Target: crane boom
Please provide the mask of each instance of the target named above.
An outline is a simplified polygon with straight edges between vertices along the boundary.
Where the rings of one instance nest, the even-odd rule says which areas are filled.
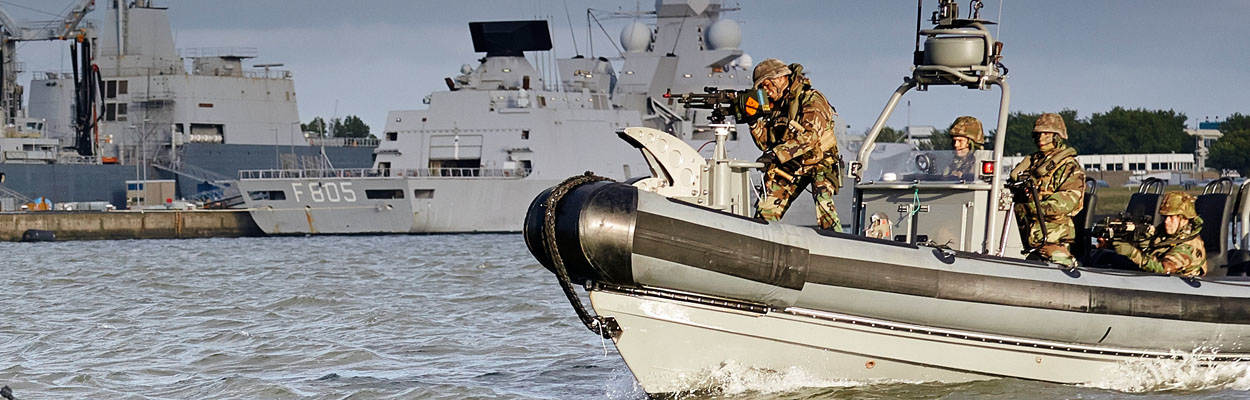
[[[79,25],[87,13],[94,9],[94,0],[77,0],[65,14],[54,23],[39,27],[28,26],[12,18],[9,13],[0,6],[0,112],[6,125],[12,123],[22,108],[21,104],[22,88],[17,82],[17,59],[15,54],[16,42],[27,41],[78,39],[85,35],[85,29],[80,29]]]

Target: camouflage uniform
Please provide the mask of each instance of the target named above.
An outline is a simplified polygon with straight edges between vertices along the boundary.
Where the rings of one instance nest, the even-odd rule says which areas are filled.
[[[1026,250],[1033,252],[1029,258],[1041,259],[1069,266],[1075,266],[1075,260],[1070,251],[1070,245],[1074,241],[1076,232],[1072,218],[1083,208],[1085,173],[1076,158],[1076,151],[1062,142],[1068,136],[1060,115],[1048,113],[1038,118],[1033,132],[1051,132],[1056,134],[1053,148],[1048,151],[1038,151],[1021,161],[1010,173],[1011,180],[1016,182],[1031,180],[1040,201],[1041,210],[1037,210],[1032,198],[1028,194],[1017,192],[1015,198],[1015,216]],[[1038,222],[1039,212],[1046,228],[1047,237],[1043,238],[1042,229]]]
[[[757,206],[757,215],[769,221],[779,220],[796,197],[807,185],[811,184],[820,228],[842,231],[833,198],[840,186],[834,119],[836,114],[824,96],[819,91],[810,88],[810,81],[804,77],[792,80],[784,98],[773,102],[771,112],[752,123],[751,132],[756,144],[761,150],[774,152],[779,165],[770,166],[765,174],[764,193]],[[761,69],[780,64],[779,60],[769,59],[757,65],[756,82],[781,75],[760,74]],[[788,109],[798,101],[796,111],[792,116]],[[795,85],[800,85],[795,96]],[[789,68],[784,68],[785,73],[789,74]]]
[[[1164,197],[1160,210],[1160,215],[1180,215],[1190,220],[1189,224],[1180,228],[1174,234],[1168,234],[1162,223],[1155,229],[1155,233],[1145,240],[1135,243],[1123,241],[1115,241],[1112,245],[1116,253],[1123,255],[1144,270],[1157,273],[1174,274],[1184,276],[1202,276],[1207,272],[1205,246],[1200,236],[1203,222],[1196,214],[1194,207],[1194,197],[1182,192],[1169,192]]]
[[[977,177],[977,161],[974,154],[984,143],[984,135],[980,121],[970,116],[962,116],[957,118],[949,129],[951,137],[964,137],[968,139],[970,148],[967,154],[962,157],[956,154],[949,165],[942,171],[940,175],[952,177],[957,180],[969,181]]]

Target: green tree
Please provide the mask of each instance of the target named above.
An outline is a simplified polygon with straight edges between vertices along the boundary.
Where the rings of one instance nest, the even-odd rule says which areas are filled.
[[[1094,113],[1082,127],[1080,134],[1074,135],[1070,128],[1071,143],[1083,154],[1171,153],[1192,153],[1194,149],[1194,141],[1184,130],[1187,117],[1183,114],[1170,110],[1125,109],[1121,107],[1116,107],[1105,113]]]
[[[945,129],[937,129],[933,131],[928,141],[919,143],[919,148],[922,150],[953,150],[953,140],[950,134],[950,128]]]
[[[877,143],[900,143],[906,140],[907,132],[904,130],[897,129],[887,126],[883,126],[875,141]]]
[[[326,124],[324,120],[320,117],[315,117],[308,123],[301,123],[301,132],[308,132],[317,133],[321,137],[325,137],[326,131]]]
[[[358,117],[354,115],[347,115],[344,119],[340,120],[336,118],[330,122],[334,128],[333,133],[335,137],[362,138],[371,137],[370,131],[370,127],[366,124]]]
[[[1244,177],[1250,176],[1250,125],[1250,116],[1237,113],[1231,116],[1219,127],[1223,136],[1213,144],[1207,162],[1207,166],[1220,169],[1235,170]]]

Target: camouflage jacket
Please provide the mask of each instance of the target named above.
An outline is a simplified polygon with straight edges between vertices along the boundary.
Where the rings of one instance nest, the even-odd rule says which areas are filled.
[[[976,162],[976,158],[973,151],[969,151],[967,155],[961,157],[957,155],[953,158],[951,162],[941,173],[941,175],[953,177],[955,179],[969,181],[977,176]]]
[[[1200,235],[1203,223],[1201,217],[1194,217],[1189,226],[1169,236],[1160,225],[1152,237],[1138,243],[1114,242],[1113,247],[1116,252],[1127,257],[1142,269],[1150,272],[1172,274],[1184,276],[1202,276],[1207,272],[1205,247]]]
[[[804,174],[819,165],[836,163],[837,145],[834,129],[835,112],[823,94],[811,88],[802,91],[796,98],[787,97],[773,104],[772,112],[755,121],[751,126],[751,134],[758,147],[765,151],[772,150],[782,164],[795,160],[800,167],[796,174]],[[790,120],[789,111],[792,100],[800,102],[795,116]],[[801,84],[809,85],[805,78]]]
[[[1011,171],[1010,178],[1015,181],[1031,179],[1040,201],[1040,215],[1046,223],[1048,237],[1042,239],[1039,221],[1039,211],[1033,201],[1027,195],[1017,194],[1016,199],[1017,221],[1029,247],[1035,248],[1044,243],[1054,243],[1069,242],[1075,238],[1075,227],[1071,217],[1075,216],[1083,207],[1085,173],[1076,159],[1076,153],[1073,148],[1066,146],[1054,148],[1050,153],[1037,152],[1024,159]]]

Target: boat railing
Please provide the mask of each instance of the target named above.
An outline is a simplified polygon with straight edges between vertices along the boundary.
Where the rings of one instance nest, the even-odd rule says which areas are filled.
[[[99,156],[85,156],[74,153],[59,153],[57,159],[57,163],[62,164],[101,164],[101,160]]]
[[[530,170],[524,169],[464,168],[429,168],[407,169],[367,168],[348,168],[344,169],[277,169],[239,170],[239,179],[297,179],[320,178],[378,178],[401,177],[452,178],[490,178],[494,179],[503,178],[521,178],[529,176]]]
[[[307,138],[309,145],[314,146],[341,147],[377,147],[379,144],[379,139],[374,137],[345,137],[317,138]]]

